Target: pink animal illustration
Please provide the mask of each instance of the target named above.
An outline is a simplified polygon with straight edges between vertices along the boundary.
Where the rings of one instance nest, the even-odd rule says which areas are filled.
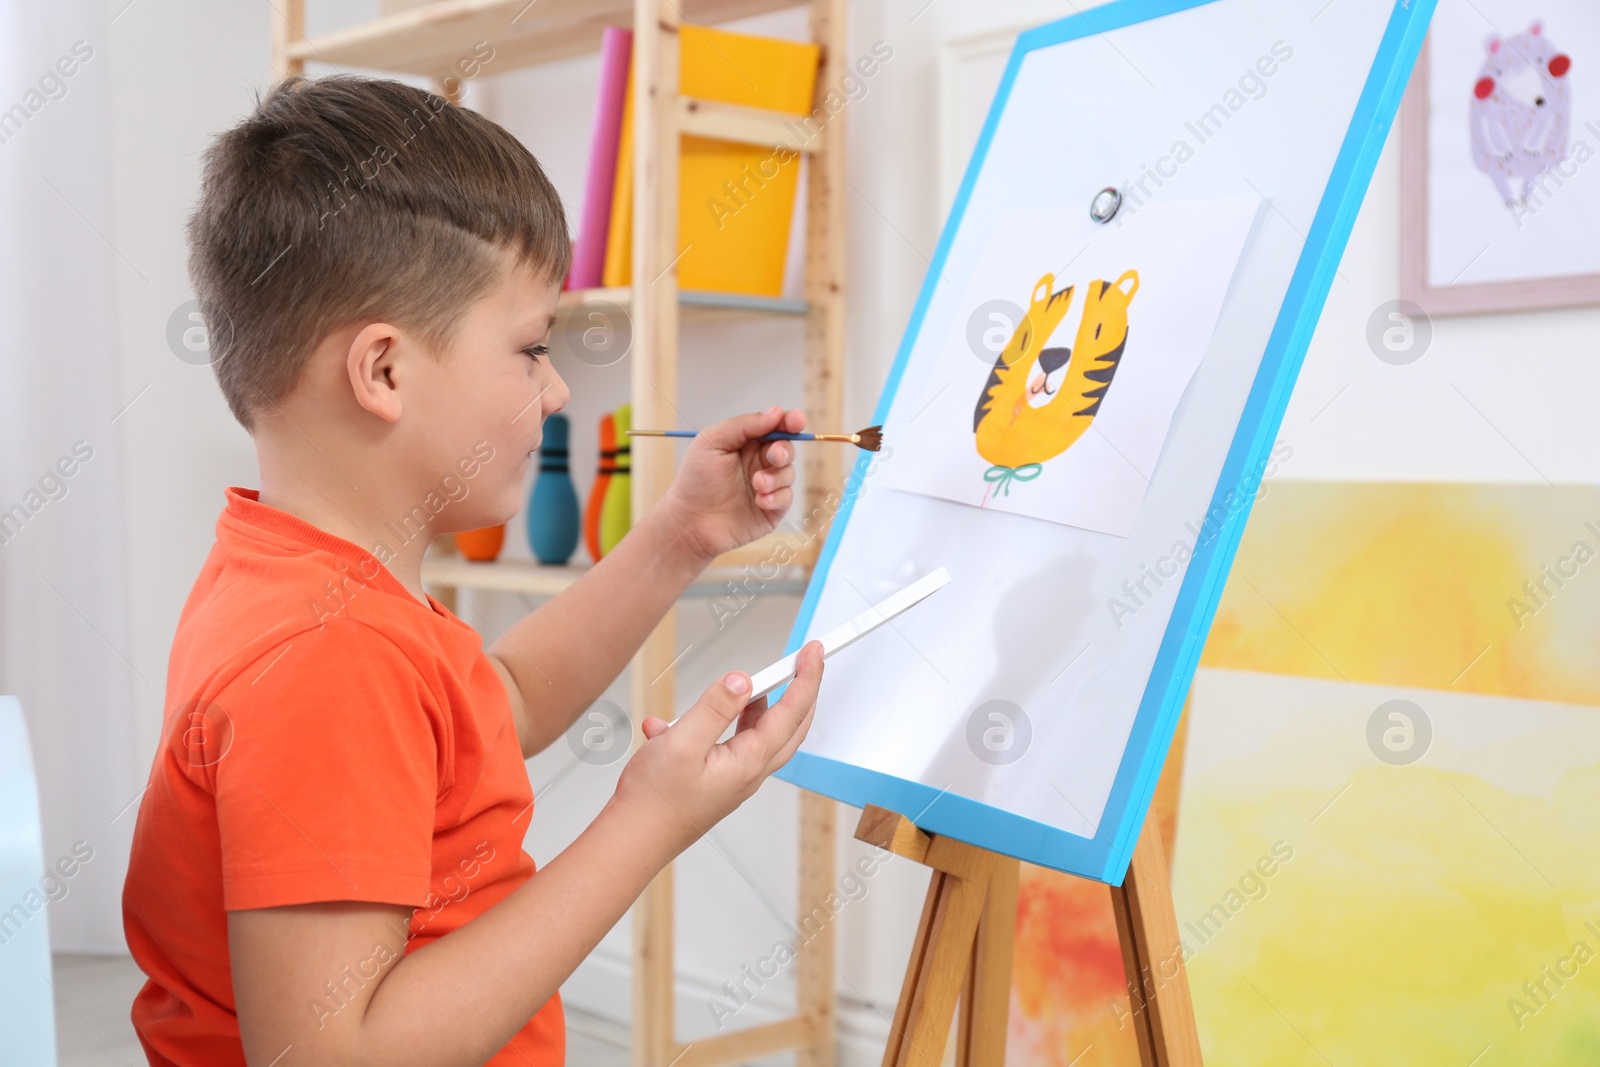
[[[1476,167],[1488,175],[1507,207],[1527,199],[1535,186],[1535,179],[1566,158],[1571,124],[1570,58],[1544,36],[1542,20],[1535,20],[1526,32],[1505,40],[1494,34],[1485,43],[1487,53],[1476,84],[1469,114],[1472,156]],[[1521,178],[1521,189],[1514,198],[1510,181]]]

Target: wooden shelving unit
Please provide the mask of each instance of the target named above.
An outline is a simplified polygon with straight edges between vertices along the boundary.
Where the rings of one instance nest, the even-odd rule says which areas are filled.
[[[439,555],[428,560],[424,569],[424,580],[428,585],[452,589],[467,588],[518,593],[535,596],[555,596],[589,569],[587,564],[548,566],[525,560],[505,560],[488,563],[471,562],[456,556]],[[726,595],[725,583],[746,577],[744,566],[715,566],[707,569],[698,581],[685,592],[686,597]],[[763,593],[796,593],[804,591],[810,564],[791,565],[778,570],[772,577],[762,577]]]
[[[278,77],[301,71],[307,61],[431,77],[442,93],[444,77],[483,40],[495,47],[492,74],[596,51],[606,25],[632,25],[635,51],[635,218],[632,286],[564,293],[560,311],[602,298],[629,310],[633,330],[630,397],[636,426],[675,425],[679,323],[763,316],[797,317],[804,322],[805,409],[814,428],[843,425],[844,116],[835,113],[798,141],[794,116],[684,97],[678,93],[678,36],[682,27],[716,23],[796,6],[807,7],[811,38],[821,46],[816,102],[844,75],[846,0],[554,0],[386,0],[384,17],[308,39],[303,32],[305,0],[271,0],[273,60]],[[783,145],[807,155],[804,301],[678,290],[677,281],[677,151],[684,132],[763,146]],[[796,1049],[798,1067],[831,1067],[835,1062],[834,932],[830,926],[796,946],[797,1012],[777,1022],[684,1043],[674,1035],[673,874],[669,866],[634,907],[633,1038],[635,1067],[714,1067]],[[451,598],[457,587],[556,595],[587,569],[508,561],[477,565],[449,555],[427,560],[423,578]],[[836,816],[832,800],[802,792],[797,916],[805,929],[835,880]],[[651,634],[631,665],[631,698],[634,717],[674,718],[673,685],[650,683],[673,675],[676,611]],[[822,537],[803,539],[781,532],[718,558],[691,592],[720,590],[722,583],[773,557],[779,541],[789,536],[796,559],[775,581],[803,589]],[[791,514],[832,516],[826,498],[842,481],[847,457],[843,448],[801,448],[805,487]],[[632,457],[633,511],[643,515],[673,480],[674,451],[666,447],[634,450]]]
[[[495,70],[525,67],[597,51],[606,25],[639,26],[637,0],[438,0],[432,3],[393,3],[385,6],[402,9],[379,19],[307,39],[292,28],[304,25],[292,9],[303,9],[305,0],[273,0],[286,27],[277,70],[309,61],[434,77],[445,74],[481,40],[495,46]],[[686,24],[713,24],[796,6],[793,0],[677,0],[666,8]]]

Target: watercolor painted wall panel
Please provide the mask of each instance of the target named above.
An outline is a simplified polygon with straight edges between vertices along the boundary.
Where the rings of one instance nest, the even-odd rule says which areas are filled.
[[[1591,1063],[1600,1057],[1600,983],[1586,980],[1600,953],[1600,593],[1600,489],[1586,487],[1288,482],[1273,484],[1255,507],[1215,623],[1156,805],[1170,834],[1176,912],[1190,956],[1189,975],[1207,1062],[1246,1064],[1397,1062],[1420,1064]],[[1104,888],[1030,869],[1024,872],[1009,1063],[1136,1064],[1115,932]]]

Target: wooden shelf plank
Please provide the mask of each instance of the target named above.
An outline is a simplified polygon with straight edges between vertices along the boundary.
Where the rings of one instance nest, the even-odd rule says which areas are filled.
[[[605,25],[632,26],[634,17],[634,0],[440,0],[429,4],[309,38],[288,42],[285,49],[288,60],[433,76],[450,74],[459,62],[475,58],[481,41],[494,48],[494,57],[483,65],[485,73],[498,73],[596,51]],[[799,5],[802,0],[680,0],[684,23],[713,24]]]
[[[809,1021],[802,1017],[791,1017],[698,1040],[682,1046],[678,1056],[672,1062],[673,1067],[732,1067],[766,1055],[802,1046],[811,1040]]]
[[[819,538],[803,545],[799,537],[780,532],[718,557],[684,595],[692,597],[727,595],[726,582],[759,583],[745,592],[792,594],[803,592],[815,561]],[[456,555],[430,554],[423,561],[422,579],[426,585],[453,589],[464,588],[522,593],[537,596],[555,596],[578,580],[593,565],[586,563],[547,565],[524,559],[507,559],[490,562],[472,562]]]
[[[785,112],[680,96],[679,127],[682,133],[766,147],[784,146],[795,152],[807,153],[816,151],[815,134],[802,125],[808,118]]]
[[[809,314],[810,306],[806,300],[768,297],[737,293],[696,290],[679,290],[679,302],[681,311],[700,313],[709,318],[727,315],[764,315],[799,317]],[[632,304],[633,290],[628,286],[568,290],[561,292],[557,304],[557,315],[564,315],[588,303],[606,301],[626,309]]]
[[[758,296],[738,293],[694,290],[680,290],[679,297],[680,304],[684,309],[715,310],[780,315],[801,316],[806,315],[810,307],[805,300]]]
[[[814,534],[808,542],[798,534],[781,528],[742,547],[718,556],[707,570],[739,570],[748,567],[764,573],[775,567],[803,566],[809,571],[818,556],[822,538]]]
[[[491,562],[472,562],[457,556],[428,556],[423,561],[422,578],[424,585],[515,592],[551,597],[568,587],[587,570],[587,566],[575,564],[548,566],[527,560],[498,560]]]

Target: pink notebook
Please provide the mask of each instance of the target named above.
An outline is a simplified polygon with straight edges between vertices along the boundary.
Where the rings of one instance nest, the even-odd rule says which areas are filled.
[[[600,81],[583,206],[568,285],[572,290],[599,286],[601,282],[613,196],[616,160],[632,41],[632,30],[608,25],[604,30],[600,55]]]

